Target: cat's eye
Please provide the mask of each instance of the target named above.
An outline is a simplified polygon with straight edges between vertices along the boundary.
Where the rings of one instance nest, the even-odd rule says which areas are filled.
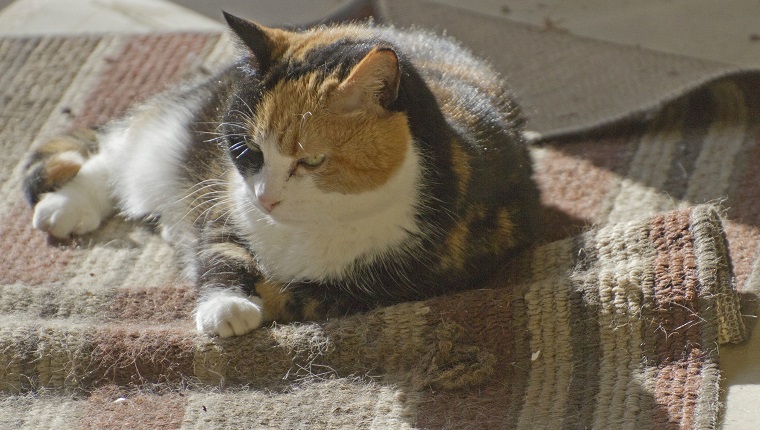
[[[314,168],[318,167],[323,164],[326,158],[326,154],[320,154],[315,156],[305,157],[299,160],[299,163],[305,166],[310,168]]]

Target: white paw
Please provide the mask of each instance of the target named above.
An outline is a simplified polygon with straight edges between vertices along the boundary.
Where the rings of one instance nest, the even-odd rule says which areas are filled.
[[[229,292],[221,292],[206,297],[200,303],[196,311],[196,324],[198,331],[210,335],[218,335],[223,338],[242,335],[260,327],[263,321],[263,303],[259,297],[246,298]]]
[[[41,199],[34,208],[33,223],[34,228],[47,232],[53,236],[60,238],[67,238],[73,235],[81,235],[95,230],[109,211],[99,197],[87,195],[86,191],[74,187],[66,186],[60,190],[44,194]]]

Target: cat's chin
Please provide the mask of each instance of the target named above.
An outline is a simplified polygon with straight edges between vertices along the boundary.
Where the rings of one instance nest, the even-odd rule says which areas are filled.
[[[278,224],[288,226],[292,226],[297,225],[300,223],[297,221],[289,218],[278,214],[269,213],[264,215],[269,222],[274,224]]]
[[[325,220],[305,219],[287,216],[280,214],[274,214],[270,213],[270,214],[265,215],[266,220],[271,224],[279,225],[284,227],[295,228],[317,228],[329,226],[336,224],[337,223],[330,223]]]
[[[260,208],[259,209],[259,217],[265,219],[268,223],[272,224],[276,224],[286,226],[295,226],[304,224],[303,220],[296,219],[295,217],[289,215],[286,211],[276,208],[272,211],[266,211]]]

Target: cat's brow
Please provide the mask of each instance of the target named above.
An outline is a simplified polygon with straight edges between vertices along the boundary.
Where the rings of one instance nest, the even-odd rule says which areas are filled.
[[[302,120],[302,124],[308,117],[314,116],[313,115],[311,111],[307,111],[307,112],[300,114],[295,114],[293,115],[301,116]]]
[[[302,131],[306,121],[308,118],[313,116],[312,111],[308,111],[300,114],[292,114],[295,116],[300,116],[301,120],[299,128],[299,135],[301,134],[300,132]],[[300,139],[296,139],[295,145],[293,153],[297,154],[299,146],[302,151],[306,152],[305,146],[301,143]]]
[[[304,126],[306,121],[308,118],[313,116],[312,112],[311,111],[307,111],[307,112],[300,114],[293,114],[301,117],[300,130],[302,130]]]

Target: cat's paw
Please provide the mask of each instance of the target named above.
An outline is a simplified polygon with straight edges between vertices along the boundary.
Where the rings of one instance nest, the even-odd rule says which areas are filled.
[[[107,215],[102,203],[78,189],[70,187],[65,187],[60,190],[44,194],[39,202],[35,205],[33,219],[33,227],[46,232],[58,238],[64,239],[74,235],[81,235],[92,231],[98,228],[103,218]]]
[[[245,334],[261,326],[263,319],[263,303],[259,297],[246,298],[232,293],[225,292],[207,296],[199,303],[195,317],[198,331],[210,335],[218,335],[223,338]]]

